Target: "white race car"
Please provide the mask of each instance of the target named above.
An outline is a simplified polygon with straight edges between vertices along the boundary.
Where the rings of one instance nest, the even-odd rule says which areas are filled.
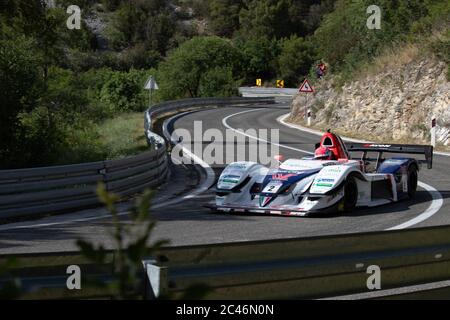
[[[280,164],[279,168],[271,169],[253,162],[239,162],[230,164],[222,173],[217,183],[215,201],[206,206],[212,210],[222,212],[269,214],[273,215],[306,216],[314,213],[337,212],[350,212],[357,207],[371,207],[396,202],[402,199],[414,197],[418,183],[418,173],[422,163],[426,162],[430,170],[432,168],[433,146],[363,144],[344,144],[340,137],[328,131],[316,146],[315,156],[301,159],[290,159]],[[384,159],[383,153],[416,154],[425,154],[426,161],[419,161],[413,158],[399,157]],[[359,152],[362,156],[354,161],[349,154],[353,152]],[[372,159],[367,156],[374,151],[378,156]]]

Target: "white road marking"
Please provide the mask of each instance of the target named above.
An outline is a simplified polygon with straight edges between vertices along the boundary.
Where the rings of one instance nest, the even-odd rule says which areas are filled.
[[[438,212],[443,205],[443,199],[441,193],[433,187],[419,181],[418,185],[422,188],[426,190],[432,196],[432,200],[430,205],[423,213],[416,217],[404,223],[394,227],[387,229],[389,231],[406,229],[410,227],[420,223],[428,219]]]
[[[441,193],[433,187],[422,182],[419,182],[418,185],[422,188],[426,190],[432,196],[432,200],[430,206],[422,213],[418,216],[400,225],[388,229],[385,231],[396,230],[400,230],[405,229],[418,224],[428,219],[438,212],[441,208],[443,204],[443,199]],[[262,139],[246,134],[240,130],[231,127],[227,122],[230,118],[246,113],[258,111],[263,109],[256,109],[252,110],[241,112],[228,116],[222,120],[223,125],[232,130],[238,133],[253,139],[268,143],[272,142]],[[301,131],[306,131],[298,127],[300,126],[290,125],[286,124],[285,119],[287,118],[287,114],[277,119],[280,123],[287,126]],[[309,154],[313,154],[314,153],[305,150],[274,143],[274,145],[284,148]],[[320,136],[323,136],[320,132],[313,130],[309,130],[307,132]],[[362,141],[353,139],[343,138],[343,140],[357,142]]]
[[[442,282],[437,282],[410,286],[391,289],[382,290],[342,296],[320,299],[317,300],[363,300],[379,298],[400,296],[406,294],[411,294],[425,292],[435,290],[443,288],[450,288],[450,281],[440,281]]]
[[[295,148],[280,144],[276,143],[257,137],[247,134],[242,130],[231,127],[227,122],[230,118],[243,114],[258,111],[264,109],[251,109],[253,110],[248,110],[234,114],[231,115],[224,118],[223,117],[222,123],[226,128],[249,138],[260,141],[270,144],[278,146],[283,148],[301,152],[307,154],[311,155],[315,153],[313,153],[309,151],[301,149]]]
[[[199,165],[205,170],[206,174],[206,180],[196,189],[191,193],[183,198],[183,200],[192,199],[198,195],[203,193],[209,189],[213,185],[215,181],[215,175],[214,171],[209,164],[204,161],[199,157],[181,145],[183,152],[183,156],[185,155]],[[171,134],[168,129],[168,124],[178,118],[182,117],[188,114],[193,112],[191,111],[176,115],[165,121],[163,125],[163,133],[168,141],[173,141]]]

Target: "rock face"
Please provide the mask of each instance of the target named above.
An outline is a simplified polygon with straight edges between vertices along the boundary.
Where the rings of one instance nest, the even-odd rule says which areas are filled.
[[[376,140],[384,140],[414,143],[430,143],[430,128],[433,115],[437,118],[437,142],[450,146],[450,83],[447,79],[447,65],[432,58],[419,58],[406,64],[390,68],[374,75],[369,75],[364,78],[345,85],[338,91],[333,88],[330,80],[323,80],[316,88],[316,92],[313,97],[309,94],[307,106],[312,111],[313,125],[319,128],[331,128],[337,131]],[[304,123],[305,104],[306,100],[304,94],[297,94],[292,104],[290,121],[298,123]]]

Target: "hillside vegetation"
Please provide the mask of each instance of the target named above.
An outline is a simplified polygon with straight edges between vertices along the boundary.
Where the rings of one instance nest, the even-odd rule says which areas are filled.
[[[321,129],[332,128],[339,133],[376,141],[392,142],[429,143],[431,121],[434,115],[438,123],[438,142],[442,145],[450,145],[450,29],[450,1],[409,1],[405,2],[379,1],[383,14],[381,30],[370,30],[364,27],[364,21],[359,18],[369,3],[345,1],[337,2],[335,11],[326,16],[322,24],[315,33],[314,37],[321,39],[320,50],[333,71],[323,80],[315,81],[316,93],[306,104],[304,95],[298,95],[293,104],[291,120],[298,123],[304,123],[303,117],[305,106],[314,112],[314,126]]]
[[[103,143],[98,130],[114,119],[119,122],[113,126],[119,128],[129,112],[142,112],[149,106],[143,86],[149,75],[154,75],[161,88],[155,96],[155,101],[190,97],[235,95],[239,85],[254,85],[256,78],[262,78],[266,85],[273,85],[276,79],[284,79],[287,86],[297,86],[307,76],[313,76],[315,67],[320,60],[329,65],[328,79],[336,91],[355,77],[362,77],[383,67],[384,62],[375,58],[389,50],[413,43],[421,54],[431,55],[438,61],[450,63],[448,32],[449,0],[367,1],[329,0],[54,0],[56,7],[49,7],[45,0],[4,0],[0,5],[0,124],[0,168],[11,168],[80,162],[127,155],[130,149],[114,150]],[[383,14],[381,31],[366,29],[367,7],[373,4],[380,5]],[[81,7],[82,21],[81,30],[68,30],[66,8],[73,4]],[[141,150],[138,142],[133,150]]]

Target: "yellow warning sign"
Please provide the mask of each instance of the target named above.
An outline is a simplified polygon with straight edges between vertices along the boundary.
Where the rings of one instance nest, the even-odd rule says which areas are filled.
[[[284,88],[284,80],[277,80],[276,83],[277,88]]]
[[[262,79],[256,79],[256,86],[261,87],[262,85]]]

